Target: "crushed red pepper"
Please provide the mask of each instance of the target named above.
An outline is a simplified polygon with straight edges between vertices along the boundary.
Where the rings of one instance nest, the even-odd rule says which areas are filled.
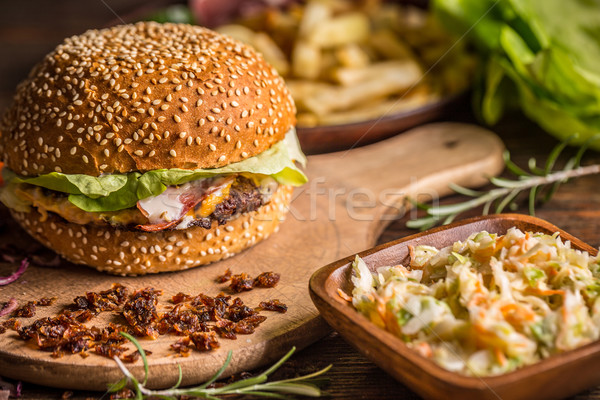
[[[280,313],[284,313],[287,312],[287,306],[283,303],[282,303],[277,299],[261,302],[259,304],[260,309],[270,311],[275,311]]]
[[[234,275],[231,278],[231,282],[229,287],[233,292],[238,293],[245,291],[249,291],[253,289],[254,285],[254,280],[245,273]]]
[[[137,290],[124,305],[122,314],[138,336],[147,336],[153,338],[157,338],[160,334],[155,328],[159,318],[156,308],[158,301],[158,296],[162,295],[162,290],[158,290],[151,288],[144,288],[146,289]]]
[[[36,312],[36,302],[34,301],[29,301],[28,303],[16,309],[12,314],[13,317],[31,318],[31,317],[35,316]]]
[[[57,298],[58,297],[46,298],[48,297],[44,297],[38,300],[37,300],[36,304],[43,307],[50,306],[54,304],[56,302]]]
[[[193,298],[193,297],[187,294],[185,294],[181,292],[178,293],[172,297],[172,301],[174,304],[178,304],[182,302],[189,301]]]
[[[231,279],[232,275],[232,273],[230,269],[228,268],[223,275],[217,277],[216,282],[219,283],[223,283],[227,282]]]
[[[119,358],[124,362],[129,363],[133,363],[140,359],[141,355],[139,351],[137,350],[136,350],[128,354],[123,355],[123,356]],[[152,354],[152,352],[148,350],[144,350],[144,351],[147,357],[148,356]]]
[[[280,279],[280,274],[272,272],[263,272],[253,279],[248,274],[244,273],[232,275],[230,270],[227,270],[226,273],[218,278],[216,282],[223,283],[231,281],[229,287],[232,292],[237,293],[245,291],[249,291],[256,287],[271,288],[276,286]]]
[[[141,355],[136,351],[126,355],[126,339],[119,334],[122,331],[139,337],[148,336],[154,338],[168,333],[183,336],[170,346],[173,351],[182,356],[188,356],[193,348],[199,351],[209,351],[220,347],[218,336],[234,340],[238,334],[251,334],[267,317],[258,314],[260,309],[284,312],[288,308],[277,300],[261,302],[259,308],[254,309],[245,305],[239,297],[233,299],[223,293],[213,297],[200,293],[196,297],[181,292],[172,297],[171,301],[175,304],[169,311],[162,313],[157,312],[158,299],[163,291],[152,288],[139,289],[129,296],[128,289],[119,284],[113,284],[111,289],[99,292],[88,292],[83,296],[76,297],[71,305],[60,312],[57,316],[39,319],[24,328],[19,321],[13,318],[0,324],[0,334],[7,329],[15,329],[23,340],[31,340],[41,349],[50,351],[55,358],[67,353],[86,355],[88,350],[106,357],[119,357],[126,362],[135,362]],[[243,273],[232,277],[228,269],[224,276],[231,276],[232,285],[237,276],[243,285],[273,287],[279,280],[279,274],[265,273],[254,279]],[[104,328],[88,327],[82,324],[104,311],[116,312],[124,318],[124,323],[109,323]],[[43,298],[38,301],[29,302],[18,315],[28,315],[26,308],[32,309],[35,315],[35,305],[47,306],[53,304],[56,298]]]
[[[272,272],[264,272],[255,278],[254,286],[266,288],[271,288],[276,286],[280,279],[280,274]]]
[[[216,333],[213,331],[208,332],[196,332],[191,334],[190,337],[191,340],[194,344],[197,350],[202,351],[209,351],[221,347],[217,339]]]

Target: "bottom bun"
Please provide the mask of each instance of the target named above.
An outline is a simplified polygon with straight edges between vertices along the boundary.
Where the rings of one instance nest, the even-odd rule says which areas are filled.
[[[27,213],[11,211],[12,215],[29,234],[46,246],[73,263],[86,265],[111,274],[124,275],[141,275],[151,273],[182,270],[228,258],[268,237],[272,232],[276,232],[287,211],[293,189],[291,186],[280,185],[269,203],[252,212],[244,214],[222,225],[214,221],[210,230],[198,226],[180,230],[149,232],[121,229],[108,226],[80,225],[68,222],[54,214],[50,214],[45,218],[35,210]]]

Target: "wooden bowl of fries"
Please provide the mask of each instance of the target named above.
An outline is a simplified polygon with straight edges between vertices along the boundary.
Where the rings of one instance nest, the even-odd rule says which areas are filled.
[[[468,90],[476,59],[458,42],[445,31],[426,8],[427,1],[389,0],[222,0],[189,0],[188,6],[195,21],[253,46],[284,77],[298,108],[298,135],[304,151],[310,154],[347,149],[384,139],[417,125],[443,116]]]
[[[301,2],[295,2],[276,8],[266,8],[215,28],[220,32],[230,35],[255,47],[278,71],[285,79],[298,107],[298,135],[304,150],[309,153],[343,150],[389,137],[416,125],[441,117],[468,88],[475,60],[443,30],[428,10],[410,5],[406,1],[352,0],[308,0]]]

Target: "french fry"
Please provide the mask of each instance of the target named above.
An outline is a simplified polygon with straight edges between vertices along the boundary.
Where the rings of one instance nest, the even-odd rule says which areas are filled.
[[[304,11],[298,32],[298,36],[301,38],[306,38],[320,25],[325,24],[325,21],[331,18],[331,9],[326,2],[317,1],[313,1],[308,3],[304,9]]]
[[[306,127],[346,123],[374,119],[386,114],[406,111],[440,98],[441,94],[456,93],[468,86],[474,64],[473,60],[462,47],[438,63],[441,54],[445,54],[452,44],[451,39],[425,10],[383,0],[304,0],[282,8],[268,7],[264,12],[246,17],[236,25],[228,25],[217,29],[253,46],[284,78],[298,108],[297,125]],[[434,66],[427,78],[423,80],[423,69]]]
[[[408,45],[401,41],[395,33],[389,29],[384,29],[373,33],[370,37],[369,40],[370,45],[380,54],[387,59],[416,59],[415,55]]]
[[[335,51],[335,55],[338,62],[341,66],[355,68],[364,67],[369,64],[370,60],[369,56],[359,45],[352,43],[340,47]]]
[[[292,69],[293,73],[296,77],[308,79],[315,79],[320,75],[321,67],[321,50],[316,46],[306,41],[298,40],[296,43],[292,53]]]
[[[413,94],[407,95],[406,97],[388,100],[354,109],[330,113],[320,116],[318,120],[319,125],[338,125],[375,119],[380,117],[384,117],[411,110],[422,106],[437,99],[437,96],[433,96],[428,91],[422,90],[418,90]]]
[[[306,108],[317,115],[322,116],[330,112],[356,107],[362,105],[366,105],[373,99],[381,97],[386,97],[401,92],[416,84],[421,78],[421,72],[420,68],[409,70],[414,64],[407,64],[408,68],[404,71],[400,70],[386,70],[385,75],[381,74],[351,86],[341,86],[332,85],[317,92],[315,92],[303,99],[303,103]]]
[[[365,14],[357,12],[352,12],[328,20],[326,24],[321,24],[317,26],[309,33],[308,40],[313,44],[321,48],[330,48],[351,43],[357,43],[365,41],[369,37],[370,31],[370,24],[368,18]]]
[[[256,33],[251,44],[256,50],[262,54],[266,61],[270,63],[281,75],[285,75],[289,72],[290,66],[283,52],[273,40],[266,33],[260,32]]]
[[[308,127],[314,127],[319,125],[319,118],[314,114],[307,112],[301,112],[296,115],[297,122],[299,126]]]
[[[344,86],[350,86],[379,77],[382,79],[392,77],[396,80],[405,78],[408,83],[407,87],[415,83],[422,75],[421,67],[412,59],[406,59],[402,60],[397,60],[387,61],[371,64],[367,66],[358,68],[353,68],[341,67],[333,71],[331,75],[334,80]]]
[[[272,65],[280,74],[284,75],[288,73],[290,68],[289,64],[283,52],[273,40],[270,36],[262,32],[257,33],[242,25],[234,24],[230,24],[218,27],[218,32],[230,36],[251,46],[263,55],[264,59]]]
[[[305,109],[304,103],[304,99],[314,96],[316,92],[317,93],[321,91],[326,90],[331,86],[326,83],[318,81],[300,80],[286,80],[286,85],[295,101],[297,106],[301,109]]]

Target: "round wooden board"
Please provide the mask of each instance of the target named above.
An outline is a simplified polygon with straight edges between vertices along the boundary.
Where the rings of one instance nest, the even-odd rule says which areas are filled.
[[[0,289],[0,303],[14,297],[20,304],[43,297],[55,296],[59,299],[53,307],[39,308],[37,315],[23,324],[55,313],[87,291],[106,290],[114,281],[133,289],[152,287],[164,290],[162,312],[167,299],[179,292],[214,296],[227,289],[227,284],[218,284],[214,280],[228,268],[234,273],[246,272],[253,277],[266,270],[281,273],[281,282],[273,289],[256,289],[239,295],[248,306],[255,307],[263,299],[278,299],[289,306],[286,314],[263,312],[268,318],[252,335],[239,335],[237,340],[220,339],[221,348],[210,352],[193,352],[188,358],[176,357],[169,347],[178,337],[166,335],[156,340],[140,340],[145,350],[151,350],[149,382],[156,387],[170,386],[178,380],[178,363],[183,371],[183,386],[208,380],[222,365],[229,350],[233,350],[233,358],[225,376],[273,362],[294,346],[301,348],[323,337],[330,329],[318,315],[308,295],[308,281],[313,272],[323,265],[373,246],[385,225],[403,211],[403,199],[407,196],[443,196],[449,192],[447,185],[451,182],[471,187],[483,184],[486,176],[495,175],[502,170],[502,143],[494,134],[477,126],[462,124],[441,123],[422,126],[383,142],[349,151],[309,157],[308,175],[311,182],[296,191],[286,220],[278,233],[233,258],[207,266],[181,272],[137,277],[118,277],[106,275],[87,268],[66,263],[54,268],[30,267],[18,281]],[[77,389],[105,390],[107,384],[118,380],[123,376],[112,360],[92,354],[87,359],[74,354],[54,359],[46,352],[39,351],[19,340],[13,331],[0,335],[0,370],[3,376],[49,386]],[[107,312],[89,322],[99,326],[117,317]],[[26,241],[19,232],[5,230],[1,239]],[[139,362],[129,367],[136,376],[143,377],[143,368]],[[15,267],[4,264],[0,266],[0,276],[8,274]]]

